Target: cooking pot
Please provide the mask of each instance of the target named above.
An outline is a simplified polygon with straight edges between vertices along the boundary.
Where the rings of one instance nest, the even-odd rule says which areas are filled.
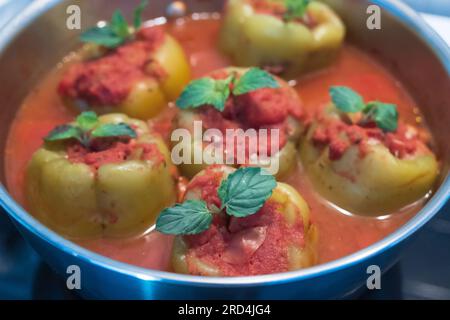
[[[278,274],[247,277],[199,277],[145,269],[113,260],[85,249],[51,231],[25,211],[8,193],[5,183],[4,160],[5,144],[9,128],[21,102],[38,81],[68,53],[77,47],[79,30],[68,30],[66,26],[67,7],[73,4],[80,5],[83,30],[101,20],[109,19],[114,9],[120,7],[127,16],[131,17],[135,1],[113,1],[109,0],[81,1],[40,0],[33,2],[15,17],[0,33],[0,94],[2,105],[0,116],[0,203],[25,238],[50,266],[58,273],[67,278],[68,266],[75,265],[81,269],[81,296],[91,298],[160,299],[224,298],[241,299],[275,299],[290,298],[303,299],[352,297],[366,285],[369,265],[378,265],[382,271],[388,270],[398,259],[405,246],[411,242],[417,233],[447,202],[450,191],[450,180],[448,167],[450,155],[450,60],[450,49],[413,10],[398,1],[392,0],[325,0],[344,20],[348,31],[347,40],[371,53],[384,63],[405,85],[418,103],[435,139],[437,153],[442,162],[442,170],[433,194],[423,208],[403,226],[385,238],[364,249],[342,258],[306,269]],[[186,2],[190,12],[215,12],[221,9],[223,0],[191,0]],[[381,30],[371,30],[366,26],[367,9],[372,4],[382,7]],[[170,0],[150,1],[150,10],[154,17],[164,16]]]

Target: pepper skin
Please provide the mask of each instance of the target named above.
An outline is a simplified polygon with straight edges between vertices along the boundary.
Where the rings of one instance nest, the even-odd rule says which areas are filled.
[[[175,201],[176,196],[174,179],[172,175],[174,168],[171,162],[169,152],[161,139],[150,134],[146,124],[139,120],[135,120],[121,114],[112,114],[99,117],[99,123],[125,123],[135,128],[138,137],[132,141],[139,145],[146,144],[156,146],[158,157],[142,160],[140,147],[136,147],[131,155],[121,162],[103,164],[96,169],[84,163],[74,163],[68,159],[67,142],[47,142],[35,152],[28,166],[26,174],[26,192],[28,208],[32,214],[49,227],[69,238],[104,237],[117,237],[133,235],[143,232],[151,226],[162,209]]]
[[[279,69],[282,76],[288,78],[292,78],[302,73],[320,68],[332,62],[342,44],[345,34],[345,26],[337,15],[325,4],[315,1],[310,2],[305,12],[315,23],[310,26],[294,20],[286,22],[281,18],[271,14],[255,10],[249,0],[229,0],[225,8],[224,20],[220,37],[220,46],[224,52],[230,56],[235,64],[239,66],[253,66],[268,67],[275,70]]]

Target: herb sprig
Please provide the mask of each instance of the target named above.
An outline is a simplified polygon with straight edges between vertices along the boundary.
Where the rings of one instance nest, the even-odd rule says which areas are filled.
[[[308,6],[310,2],[310,0],[284,0],[284,4],[286,9],[286,11],[283,18],[285,21],[290,21],[303,18],[306,12]]]
[[[102,27],[96,26],[88,30],[81,34],[80,39],[83,42],[88,42],[93,43],[112,49],[121,45],[125,42],[133,38],[135,31],[139,29],[142,24],[142,15],[143,11],[148,4],[148,0],[143,0],[134,11],[134,19],[133,24],[134,30],[131,29],[121,11],[117,9],[113,14],[111,20],[108,24]]]
[[[223,111],[227,100],[231,94],[236,96],[240,95],[263,88],[279,88],[279,84],[271,74],[259,68],[251,68],[238,78],[237,72],[232,72],[226,79],[214,79],[210,77],[201,78],[190,82],[183,91],[175,104],[181,109],[196,108],[205,105],[211,105],[219,111]]]
[[[355,91],[345,86],[335,86],[330,88],[329,92],[333,103],[339,110],[345,113],[355,113],[360,112],[362,113],[362,117],[358,124],[364,125],[368,123],[375,123],[377,127],[386,132],[392,132],[396,130],[398,126],[398,115],[397,106],[394,104],[385,103],[377,101],[373,101],[365,103],[362,97]]]
[[[258,167],[247,167],[238,169],[222,181],[218,189],[218,195],[221,201],[221,208],[214,207],[209,208],[204,200],[188,200],[182,203],[166,209],[162,211],[156,222],[156,229],[160,232],[167,234],[180,235],[189,235],[201,233],[209,228],[212,222],[213,215],[223,211],[229,215],[241,218],[254,214],[260,209],[271,195],[273,190],[277,185],[274,176],[267,174],[263,174],[262,169]]]
[[[80,114],[76,119],[75,124],[66,124],[58,126],[49,133],[44,139],[46,142],[59,141],[74,139],[88,149],[94,139],[121,137],[136,138],[137,136],[136,131],[126,123],[120,123],[116,124],[112,123],[101,124],[95,112],[88,111]]]

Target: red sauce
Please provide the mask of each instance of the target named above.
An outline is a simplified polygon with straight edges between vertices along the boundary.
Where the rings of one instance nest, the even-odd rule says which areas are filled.
[[[80,99],[97,106],[109,106],[119,104],[126,99],[134,84],[138,81],[147,78],[159,79],[165,76],[165,71],[157,64],[149,58],[150,53],[156,50],[164,41],[165,36],[163,29],[156,27],[141,29],[137,34],[137,39],[109,52],[104,56],[100,58],[74,64],[67,70],[58,86],[58,90],[61,95],[73,99]]]
[[[284,19],[287,12],[286,6],[283,3],[279,2],[264,0],[247,0],[252,6],[255,11],[260,14],[265,14],[274,16],[280,19]],[[307,12],[306,12],[303,17],[294,19],[296,22],[301,23],[311,28],[315,27],[317,25],[317,21]]]
[[[246,130],[251,128],[256,130],[263,129],[279,129],[279,148],[281,149],[286,143],[291,129],[287,121],[288,115],[300,121],[304,114],[301,101],[298,96],[293,93],[289,87],[281,87],[279,88],[265,88],[253,91],[242,95],[232,96],[227,100],[224,111],[221,112],[210,106],[204,106],[201,110],[201,116],[205,129],[219,129],[225,135],[227,129],[241,129]],[[270,136],[268,133],[267,141],[258,141],[257,148],[259,154],[259,147],[264,144],[269,155],[272,155]],[[221,71],[212,73],[213,78],[225,78],[229,75]],[[223,142],[225,146],[227,142],[225,138]],[[247,149],[250,145],[246,144]],[[249,156],[247,150],[246,156]]]
[[[189,247],[187,254],[197,257],[204,262],[220,269],[221,273],[228,276],[266,274],[288,271],[287,247],[289,243],[300,247],[304,246],[303,225],[301,221],[289,227],[282,215],[278,212],[279,208],[275,202],[269,201],[256,213],[244,218],[231,217],[225,214],[216,215],[211,226],[208,230],[197,235],[188,236],[184,237]],[[205,175],[194,179],[188,187],[188,191],[197,188],[201,190],[201,198],[209,205],[222,206],[217,194],[217,190],[223,173],[207,170]],[[189,271],[193,274],[202,274],[194,265],[188,264]]]
[[[222,172],[211,171],[216,166],[211,166],[205,171],[205,175],[197,177],[196,179],[192,180],[188,187],[187,191],[190,189],[198,188],[201,189],[201,198],[211,205],[215,205],[217,207],[221,207],[221,202],[216,191],[219,186],[222,176]]]
[[[263,0],[248,0],[248,3],[250,3],[254,10],[258,13],[265,14],[269,14],[282,17],[285,14],[286,10],[285,5],[280,2],[271,1]]]
[[[119,163],[129,160],[133,153],[139,151],[139,154],[135,160],[150,160],[154,161],[155,165],[161,164],[164,160],[164,157],[155,144],[140,144],[135,142],[135,140],[130,140],[127,142],[122,142],[118,141],[114,142],[109,142],[106,144],[99,144],[94,148],[89,148],[89,149],[78,143],[75,143],[68,145],[67,150],[68,159],[73,163],[84,163],[90,166],[95,172],[100,167],[106,164]]]
[[[349,124],[339,119],[328,119],[320,114],[317,119],[318,123],[318,127],[314,131],[312,138],[313,143],[318,147],[329,146],[329,160],[339,160],[351,145],[358,145],[360,152],[360,156],[364,157],[368,148],[369,139],[374,139],[386,146],[392,154],[400,159],[414,155],[419,149],[422,151],[427,151],[423,141],[421,141],[417,131],[401,122],[400,122],[396,131],[387,133],[376,127],[371,123],[367,125],[363,126],[356,124]]]
[[[288,88],[282,88],[276,89],[264,88],[234,97],[233,101],[227,105],[224,113],[224,117],[239,122],[243,127],[250,128],[261,128],[270,125],[276,125],[284,122],[290,114],[299,120],[303,114],[301,102],[298,98],[290,93]]]
[[[392,133],[387,133],[382,141],[393,155],[401,159],[414,154],[420,150],[421,151],[429,152],[424,144],[424,141],[419,140],[419,135],[415,134],[411,136],[408,135],[408,128],[403,124],[401,124],[396,132]]]
[[[343,48],[336,61],[327,69],[298,79],[295,88],[301,96],[304,110],[309,114],[329,103],[330,99],[328,91],[329,86],[348,86],[359,92],[366,101],[379,100],[397,104],[400,116],[406,123],[420,124],[421,117],[417,112],[417,106],[400,82],[385,68],[371,56],[359,49],[347,44]],[[300,164],[286,181],[299,191],[310,206],[312,222],[317,226],[320,238],[318,244],[319,263],[330,261],[355,252],[383,238],[408,221],[421,207],[423,203],[418,203],[404,211],[393,214],[386,218],[380,219],[347,215],[340,212],[315,193]],[[26,166],[33,153],[41,146],[42,140],[52,128],[59,124],[71,121],[75,115],[72,111],[65,107],[55,90],[67,65],[50,73],[25,100],[18,112],[10,130],[5,156],[5,170],[8,190],[13,197],[26,208],[23,179]],[[214,70],[231,65],[227,58],[216,48],[220,24],[220,20],[214,19],[199,20],[183,19],[166,25],[166,30],[179,40],[188,55],[195,78],[207,75]],[[151,269],[168,270],[172,238],[155,232],[151,232],[147,234],[125,239],[97,239],[77,241],[77,243],[89,249],[114,259]],[[177,110],[171,106],[151,125],[166,134],[171,121]]]
[[[263,129],[275,129],[279,130],[279,148],[281,149],[287,142],[289,133],[291,129],[287,122],[288,115],[294,115],[299,120],[301,114],[300,101],[297,99],[291,99],[278,91],[271,89],[262,89],[236,97],[228,102],[223,113],[211,107],[204,107],[201,116],[205,129],[218,129],[225,135],[227,129],[241,129],[246,130],[251,128],[256,130]],[[268,154],[272,154],[270,139],[270,135],[268,132],[268,141],[262,141],[258,143],[258,152],[260,146],[265,142]],[[223,142],[225,146],[227,142],[225,138]]]

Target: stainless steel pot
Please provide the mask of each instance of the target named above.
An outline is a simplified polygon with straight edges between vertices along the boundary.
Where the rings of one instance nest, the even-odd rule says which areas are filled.
[[[182,275],[143,269],[115,261],[86,250],[64,239],[42,225],[19,206],[9,195],[4,186],[4,152],[8,129],[21,102],[44,74],[78,45],[77,38],[79,32],[66,29],[66,9],[69,4],[77,4],[81,7],[83,28],[90,26],[99,20],[108,19],[115,8],[120,7],[129,17],[135,2],[106,0],[86,1],[39,0],[34,2],[19,14],[0,34],[0,94],[2,105],[0,116],[0,178],[2,182],[0,189],[0,203],[9,214],[26,239],[58,273],[65,275],[68,265],[78,265],[82,272],[82,285],[81,294],[86,297],[109,298],[237,298],[338,298],[352,295],[365,283],[367,276],[366,270],[369,265],[378,264],[384,271],[394,264],[402,250],[420,228],[435,215],[448,200],[450,185],[448,170],[450,151],[448,140],[450,133],[450,50],[427,25],[409,8],[397,1],[333,0],[326,1],[343,17],[348,29],[348,40],[378,56],[405,84],[421,107],[422,112],[435,138],[439,156],[443,164],[443,169],[434,194],[423,209],[405,225],[389,236],[365,249],[338,260],[311,268],[287,273],[252,277],[220,278],[208,278]],[[370,30],[366,27],[367,9],[371,3],[383,7],[381,30]],[[218,0],[193,0],[187,1],[190,12],[204,12],[219,11],[223,2]],[[155,17],[164,15],[168,1],[151,1],[152,11]]]

